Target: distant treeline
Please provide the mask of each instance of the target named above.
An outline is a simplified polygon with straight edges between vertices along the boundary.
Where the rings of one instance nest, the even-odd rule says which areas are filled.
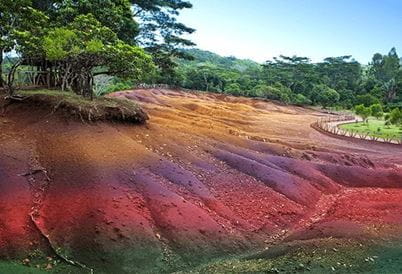
[[[174,74],[160,81],[186,88],[205,91],[211,91],[242,96],[259,97],[277,100],[287,103],[303,105],[321,105],[325,107],[334,106],[345,108],[351,108],[356,105],[362,104],[368,106],[379,103],[389,107],[402,106],[402,72],[401,61],[394,47],[386,56],[379,53],[375,53],[369,65],[362,65],[350,56],[330,57],[319,63],[312,63],[309,58],[280,56],[262,65],[249,60],[241,60],[234,57],[222,57],[211,52],[194,49],[186,51],[189,55],[193,56],[193,60],[177,60],[178,64]]]

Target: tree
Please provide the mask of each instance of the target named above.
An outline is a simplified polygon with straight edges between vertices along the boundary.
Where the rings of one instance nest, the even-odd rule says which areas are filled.
[[[325,79],[324,83],[333,89],[337,90],[341,95],[344,90],[355,90],[358,84],[361,79],[361,74],[362,70],[360,64],[350,56],[342,56],[338,57],[329,57],[324,59],[324,62],[317,64],[317,70],[322,79]]]
[[[162,79],[167,79],[168,76],[174,74],[174,70],[177,64],[173,58],[192,58],[181,49],[195,44],[189,40],[182,37],[185,34],[192,34],[195,30],[177,21],[177,16],[181,10],[191,8],[192,6],[191,2],[180,0],[131,0],[134,11],[134,15],[141,22],[139,35],[136,39],[140,45],[144,46],[147,51],[152,54],[153,59],[159,68]]]
[[[395,48],[392,48],[388,54],[389,55],[383,55],[376,53],[373,57],[370,66],[369,74],[375,79],[377,80],[379,84],[382,87],[383,93],[382,95],[386,103],[394,101],[398,97],[401,87],[399,84],[402,78],[401,67],[400,60]]]
[[[380,104],[380,100],[372,95],[370,94],[365,94],[363,95],[358,95],[356,98],[356,103],[358,104],[362,104],[367,107],[368,107],[374,104]]]
[[[396,108],[392,110],[387,118],[388,118],[388,120],[387,122],[394,125],[402,125],[402,111],[399,110],[399,108]]]
[[[237,83],[233,83],[229,84],[225,89],[225,92],[233,95],[243,95],[243,93],[239,84]]]
[[[294,103],[296,105],[302,106],[311,104],[311,102],[308,98],[301,94],[297,94],[291,99],[292,103]]]
[[[368,119],[371,115],[371,108],[369,107],[364,107],[361,113],[361,116],[363,120],[367,123],[368,123]]]
[[[312,88],[314,83],[317,83],[318,79],[318,75],[316,73],[314,65],[310,63],[310,59],[306,57],[300,57],[296,56],[290,57],[281,55],[280,57],[275,57],[273,61],[268,61],[263,65],[264,69],[264,80],[270,85],[277,83],[280,83],[288,88],[295,93],[300,93],[308,96]]]
[[[0,20],[3,21],[4,25],[0,26],[0,30],[3,36],[0,39],[0,65],[2,68],[3,52],[7,52],[14,50],[18,57],[19,58],[14,58],[14,62],[10,68],[7,77],[7,87],[9,95],[12,96],[14,92],[14,76],[17,69],[20,65],[43,54],[40,45],[41,38],[46,31],[47,18],[44,14],[30,6],[31,1],[16,1],[8,4],[9,1],[5,1],[0,4],[6,6],[0,8],[5,8],[5,13],[0,12]],[[4,81],[1,76],[0,79],[1,85],[4,86]],[[0,68],[0,77],[3,71]],[[24,6],[14,6],[17,5],[26,5]]]
[[[321,105],[325,108],[329,107],[328,106],[336,104],[339,101],[340,97],[339,93],[335,90],[323,84],[321,84],[314,86],[313,91],[315,95],[315,102]]]
[[[382,106],[379,104],[374,104],[370,106],[371,111],[371,115],[376,118],[379,119],[383,117],[383,115],[384,115]]]
[[[73,22],[77,16],[92,14],[96,20],[113,31],[117,36],[121,40],[128,44],[135,45],[135,40],[139,32],[139,25],[134,19],[130,1],[126,0],[61,0],[32,0],[32,6],[46,14],[50,19],[49,21],[51,25],[50,27],[63,27]]]
[[[42,15],[31,6],[31,0],[2,0],[0,3],[0,87],[3,87],[5,82],[2,76],[2,67],[4,55],[8,52],[14,50],[17,45],[16,37],[16,33],[19,32],[27,31],[30,29],[38,28],[39,26],[44,27],[44,25],[41,25],[37,20],[39,15]],[[21,42],[23,37],[19,37]]]
[[[368,123],[368,119],[371,115],[371,108],[369,107],[367,107],[362,104],[355,106],[355,113],[360,116],[363,120],[363,121]]]
[[[62,89],[71,89],[78,94],[92,98],[93,94],[93,84],[94,70],[99,68],[95,75],[103,74],[116,75],[122,77],[134,77],[139,80],[147,73],[151,72],[153,68],[151,57],[146,54],[143,50],[136,46],[129,45],[118,39],[116,34],[109,28],[102,25],[92,14],[78,16],[72,23],[64,27],[55,28],[48,33],[44,39],[43,48],[47,59],[57,64],[57,71],[61,72]]]
[[[268,86],[260,86],[259,89],[259,93],[262,94],[262,97],[273,100],[276,100],[281,101],[285,103],[289,103],[291,102],[290,98],[291,94],[291,90],[285,87],[282,84],[278,83],[274,84],[276,85]]]

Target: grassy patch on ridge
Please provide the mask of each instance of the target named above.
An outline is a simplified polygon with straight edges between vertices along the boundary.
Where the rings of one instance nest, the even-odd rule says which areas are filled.
[[[23,99],[17,103],[25,103],[30,105],[49,109],[52,113],[61,112],[67,115],[81,119],[83,121],[98,121],[102,120],[135,123],[145,123],[148,118],[147,114],[133,101],[125,99],[102,97],[97,97],[92,100],[87,99],[70,92],[62,92],[58,90],[50,90],[43,89],[39,90],[24,90],[18,91],[18,95],[23,97]]]

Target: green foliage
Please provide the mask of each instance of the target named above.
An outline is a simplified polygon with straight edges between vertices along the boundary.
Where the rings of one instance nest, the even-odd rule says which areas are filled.
[[[355,113],[360,116],[361,116],[364,122],[368,122],[368,118],[370,117],[372,113],[371,111],[371,107],[367,107],[362,104],[355,106]]]
[[[302,94],[296,94],[293,98],[292,103],[296,105],[302,106],[306,105],[310,105],[311,104],[311,100],[310,100],[305,96]]]
[[[268,86],[268,87],[263,93],[263,97],[267,98],[268,99],[281,101],[285,103],[290,103],[291,101],[290,97],[291,95],[291,90],[285,87],[282,84],[278,83],[277,83],[273,86]]]
[[[325,108],[331,105],[334,105],[339,101],[340,97],[339,93],[335,90],[323,84],[319,84],[319,85],[314,86],[313,91],[314,96],[314,100]]]
[[[192,7],[191,2],[184,0],[62,0],[2,0],[0,4],[0,63],[4,52],[16,51],[22,58],[15,61],[38,67],[38,70],[56,71],[57,77],[52,76],[48,77],[55,86],[73,90],[81,94],[92,94],[93,77],[100,74],[106,74],[136,83],[141,81],[156,83],[166,83],[192,89],[271,99],[300,105],[311,104],[333,107],[351,108],[362,103],[366,107],[379,104],[383,105],[386,111],[399,106],[402,101],[402,69],[400,59],[394,47],[385,55],[376,53],[368,67],[363,67],[350,56],[329,57],[318,63],[312,63],[307,57],[293,56],[280,56],[262,65],[249,60],[240,60],[234,57],[222,57],[214,53],[193,49],[183,49],[193,45],[191,41],[182,37],[195,31],[176,20],[181,11]],[[15,72],[18,62],[11,64],[9,71]],[[0,76],[3,68],[0,64]],[[0,77],[0,86],[4,83]]]
[[[113,82],[113,83],[108,86],[105,93],[106,94],[118,91],[126,90],[131,89],[135,86],[134,82],[129,80],[121,80],[120,78],[116,78]]]
[[[76,57],[76,56],[85,54],[92,55],[105,53],[106,49],[106,45],[116,44],[117,38],[111,29],[103,26],[95,18],[91,13],[87,15],[80,15],[71,23],[65,27],[55,28],[49,31],[49,33],[44,37],[43,47],[47,58],[54,61],[63,59]]]
[[[383,115],[384,115],[382,106],[379,104],[374,104],[370,106],[371,110],[371,115],[376,118],[379,119],[383,117]]]
[[[114,75],[118,76],[125,79],[130,79],[134,80],[139,81],[146,78],[149,74],[154,73],[155,68],[150,55],[146,54],[144,50],[136,46],[132,46],[119,41],[114,45],[110,45],[106,47],[105,58],[104,66],[108,67],[107,74]]]
[[[134,13],[141,23],[140,33],[136,40],[142,45],[144,45],[145,49],[152,55],[154,63],[158,66],[159,80],[167,81],[170,85],[175,81],[172,76],[177,65],[175,58],[182,58],[187,59],[191,57],[182,50],[185,47],[196,45],[188,39],[183,38],[183,35],[193,33],[195,30],[177,21],[177,16],[181,10],[191,8],[192,4],[188,1],[180,0],[130,0],[133,5]]]
[[[402,111],[398,108],[394,108],[396,109],[392,110],[388,117],[387,116],[389,124],[396,125],[402,125]]]
[[[241,90],[241,86],[237,83],[233,83],[229,84],[225,89],[225,92],[233,95],[242,95]]]
[[[233,94],[247,96],[268,98],[301,105],[308,104],[318,104],[326,107],[339,105],[345,108],[351,108],[358,103],[364,103],[367,107],[380,102],[376,95],[370,95],[369,92],[376,93],[379,85],[372,76],[365,80],[361,65],[349,56],[326,58],[323,63],[312,64],[308,58],[295,56],[291,57],[281,56],[263,65],[247,60],[240,60],[233,57],[223,57],[210,52],[194,49],[186,51],[193,56],[193,60],[179,60],[180,67],[176,70],[174,84],[193,89],[231,93],[235,82],[239,85],[242,92],[235,89]],[[282,85],[278,92],[278,84]]]
[[[106,27],[116,34],[118,38],[129,44],[134,44],[134,38],[138,35],[139,31],[138,23],[134,20],[130,2],[127,0],[112,1],[114,0],[70,0],[68,1],[32,0],[33,7],[41,11],[49,16],[51,25],[50,27],[64,27],[76,20],[77,17],[91,14],[101,25]],[[83,25],[89,26],[88,22]],[[83,30],[83,32],[89,32],[84,30]]]
[[[84,95],[92,90],[93,69],[100,68],[96,74],[101,74],[101,73],[139,80],[143,79],[147,74],[152,72],[154,68],[151,57],[145,53],[143,49],[126,43],[118,39],[116,35],[110,28],[103,26],[92,14],[78,16],[72,23],[64,27],[59,27],[52,30],[44,37],[43,48],[47,58],[52,61],[57,61],[64,76],[64,83],[76,92]]]
[[[402,71],[400,59],[397,53],[395,48],[392,48],[388,54],[389,55],[383,55],[376,53],[373,57],[369,72],[370,76],[374,79],[381,88],[379,91],[382,91],[382,94],[377,94],[382,97],[386,103],[394,101],[401,98],[402,86]]]
[[[9,52],[15,47],[15,43],[13,33],[17,29],[19,29],[22,25],[26,26],[26,22],[25,17],[27,14],[24,7],[29,7],[32,1],[26,0],[2,0],[0,3],[0,9],[1,13],[0,20],[0,49],[5,52]]]
[[[356,104],[362,104],[367,107],[368,107],[374,104],[380,104],[380,100],[372,95],[370,94],[366,94],[362,95],[358,95],[356,98]]]
[[[78,46],[76,45],[78,37],[74,31],[64,28],[56,28],[48,33],[43,42],[43,47],[46,55],[48,59],[52,61],[57,60],[61,60],[71,55],[72,56],[79,54],[80,50]]]
[[[358,123],[352,123],[340,125],[341,128],[347,130],[359,133],[366,134],[377,137],[390,139],[390,138],[394,139],[398,139],[402,138],[402,130],[398,126],[394,125],[387,125],[386,121],[382,120],[375,119],[371,119],[369,123],[360,122]]]
[[[61,86],[63,90],[71,89],[78,93],[92,96],[92,89],[94,73],[99,74],[104,73],[135,81],[155,81],[157,72],[153,61],[157,61],[159,72],[166,80],[176,73],[172,70],[174,66],[173,57],[185,57],[179,47],[194,45],[188,40],[184,39],[180,36],[194,31],[175,20],[180,10],[192,7],[189,2],[178,0],[157,1],[153,0],[132,1],[126,0],[70,0],[66,1],[36,0],[5,0],[0,2],[0,68],[2,68],[3,53],[15,50],[24,58],[19,58],[10,73],[14,74],[20,64],[37,66],[39,70],[57,72],[57,76],[52,74],[47,77],[48,85]],[[139,45],[145,47],[153,56],[149,56]],[[141,22],[141,36],[140,29],[137,20]],[[1,77],[0,79],[0,85],[4,85]]]
[[[222,57],[213,53],[196,49],[185,51],[193,56],[193,60],[179,60],[180,65],[171,78],[169,79],[170,83],[192,89],[231,93],[237,95],[241,94],[245,96],[268,98],[301,105],[308,104],[314,104],[326,107],[332,107],[336,106],[349,109],[356,105],[363,104],[368,107],[374,104],[390,104],[385,98],[385,91],[402,87],[402,70],[396,63],[396,51],[392,50],[386,58],[380,55],[380,59],[385,58],[390,65],[385,65],[380,62],[380,66],[391,67],[395,77],[382,78],[372,72],[376,65],[372,64],[367,68],[362,67],[359,63],[350,56],[330,57],[319,63],[311,63],[308,58],[295,56],[291,57],[280,56],[262,65],[249,60],[242,60],[232,57]],[[402,95],[398,95],[399,100],[402,100]],[[241,92],[237,91],[239,84]],[[393,104],[397,105],[398,99]]]

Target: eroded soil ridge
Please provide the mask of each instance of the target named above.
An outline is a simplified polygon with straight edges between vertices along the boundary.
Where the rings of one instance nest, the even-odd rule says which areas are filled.
[[[22,258],[34,250],[40,249],[48,253],[54,252],[68,259],[99,271],[121,273],[171,271],[182,269],[225,256],[262,249],[278,243],[332,237],[362,239],[398,237],[402,233],[402,147],[350,142],[321,134],[309,126],[324,114],[303,108],[278,105],[270,102],[205,93],[186,93],[178,91],[153,89],[119,92],[111,95],[137,101],[151,118],[146,125],[139,126],[105,123],[86,125],[46,111],[12,106],[0,120],[0,258]],[[44,234],[51,244],[50,248],[43,238]]]

